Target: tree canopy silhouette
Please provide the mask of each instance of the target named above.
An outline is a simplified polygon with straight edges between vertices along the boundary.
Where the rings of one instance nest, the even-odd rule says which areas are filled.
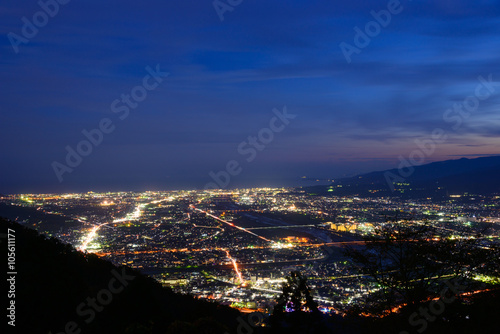
[[[477,274],[482,272],[492,275],[498,275],[498,243],[489,241],[480,234],[460,233],[439,228],[428,223],[419,224],[406,221],[402,222],[390,221],[376,229],[374,234],[365,238],[365,247],[347,247],[345,253],[366,277],[378,285],[379,291],[372,293],[367,303],[372,309],[387,310],[401,304],[415,305],[433,296],[437,296],[444,279],[457,279],[466,286],[477,285],[476,281],[472,280]]]
[[[303,276],[299,271],[293,271],[286,277],[286,281],[282,287],[282,293],[279,297],[273,311],[273,315],[271,318],[271,324],[274,329],[286,329],[286,333],[329,333],[328,329],[321,323],[322,317],[317,305],[312,296],[312,291],[307,282],[307,278]]]
[[[282,293],[274,310],[275,314],[286,312],[318,312],[318,304],[313,299],[311,295],[311,290],[307,283],[307,279],[298,271],[293,271],[286,278],[286,283],[283,284]]]

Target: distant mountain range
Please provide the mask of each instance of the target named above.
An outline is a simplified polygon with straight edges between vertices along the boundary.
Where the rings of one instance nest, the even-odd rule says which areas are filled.
[[[328,186],[317,186],[306,188],[311,193],[338,195],[341,196],[352,195],[377,197],[382,196],[419,197],[446,197],[452,195],[462,195],[466,193],[470,195],[481,194],[485,195],[500,194],[500,156],[493,156],[471,159],[464,158],[431,163],[419,166],[412,166],[408,164],[403,164],[401,169],[396,168],[390,170],[374,172],[337,180]]]

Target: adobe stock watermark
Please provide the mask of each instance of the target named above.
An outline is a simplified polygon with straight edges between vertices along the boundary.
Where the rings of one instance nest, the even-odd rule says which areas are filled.
[[[275,116],[272,117],[269,122],[269,127],[262,128],[257,134],[256,136],[248,136],[247,140],[240,143],[237,148],[237,152],[242,156],[245,156],[245,162],[251,162],[258,156],[258,152],[263,151],[274,139],[275,134],[281,132],[289,125],[291,120],[295,119],[298,115],[289,114],[285,105],[282,112],[275,108],[272,112]],[[216,173],[212,171],[209,174],[213,181],[206,184],[204,188],[205,190],[212,189],[224,189],[229,185],[231,178],[240,174],[243,170],[243,168],[238,160],[231,160],[226,163],[225,169]]]
[[[419,166],[424,164],[427,158],[435,152],[436,146],[446,141],[448,137],[447,131],[441,128],[435,128],[428,138],[415,139],[416,148],[411,151],[407,159],[400,155],[399,158],[398,174],[388,171],[384,173],[385,180],[391,191],[395,191],[394,183],[403,182],[415,172],[414,166]],[[500,86],[500,83],[493,82],[492,73],[487,78],[480,76],[477,78],[479,82],[474,91],[474,95],[469,95],[460,103],[455,103],[452,108],[447,109],[443,114],[442,118],[445,123],[451,124],[451,130],[455,131],[459,129],[463,122],[470,117],[472,113],[476,112],[480,106],[480,102],[488,99],[497,91],[495,86]]]
[[[239,6],[243,1],[244,0],[214,0],[212,4],[221,22],[224,21],[224,13],[234,11],[235,7]]]
[[[58,161],[53,161],[51,165],[59,182],[63,182],[63,177],[65,173],[71,173],[83,162],[83,158],[88,156],[93,152],[94,148],[102,144],[105,134],[111,134],[116,128],[115,123],[112,119],[105,117],[100,120],[97,127],[91,130],[83,129],[81,132],[84,138],[76,144],[75,149],[68,144],[65,148],[67,152],[64,162],[65,164]],[[158,63],[155,69],[148,66],[144,69],[149,73],[143,77],[141,84],[134,87],[130,90],[129,94],[122,93],[119,99],[115,99],[110,106],[111,111],[118,115],[118,120],[123,121],[128,117],[131,109],[136,109],[139,105],[139,103],[145,100],[149,92],[157,88],[169,74],[168,72],[162,72]]]
[[[265,320],[269,318],[269,315],[261,313],[262,312],[254,312],[248,314],[247,319],[245,319],[241,316],[240,315],[237,319],[238,325],[237,330],[237,334],[251,334],[254,332],[254,328],[259,327],[263,324]],[[229,334],[227,331],[225,334]]]
[[[21,19],[23,24],[21,30],[21,35],[11,32],[6,35],[15,53],[19,54],[19,46],[22,44],[28,44],[31,39],[35,38],[38,34],[40,29],[46,26],[51,18],[53,18],[59,13],[60,5],[67,5],[72,0],[39,0],[38,5],[42,9],[33,14],[31,20],[24,16]]]
[[[456,298],[466,287],[459,284],[456,279],[453,282],[449,281],[444,282],[447,286],[440,291],[440,297],[431,301],[430,302],[427,307],[421,306],[418,311],[411,314],[408,320],[409,324],[413,327],[419,327],[415,330],[419,333],[424,332],[428,327],[429,322],[434,322],[440,314],[441,315],[445,310],[447,305],[454,302]],[[411,334],[407,331],[402,331],[398,334]]]
[[[352,55],[361,53],[362,49],[366,48],[371,42],[372,39],[376,37],[381,33],[382,29],[387,27],[391,22],[393,16],[401,13],[404,8],[401,4],[401,0],[389,0],[387,4],[387,9],[384,9],[377,12],[373,9],[370,13],[374,19],[365,24],[364,31],[356,25],[353,29],[355,33],[353,40],[353,45],[342,41],[339,46],[348,64],[352,63]],[[409,2],[413,0],[405,0]]]
[[[83,321],[87,324],[91,323],[95,318],[97,312],[102,312],[106,306],[112,302],[115,295],[120,293],[129,285],[130,281],[134,280],[135,276],[127,274],[125,267],[122,267],[122,272],[120,273],[114,269],[111,272],[114,277],[110,279],[107,288],[101,289],[97,294],[95,298],[87,297],[85,301],[79,304],[76,308],[77,315],[83,318]],[[81,326],[75,321],[70,321],[65,324],[64,330],[55,334],[77,334],[81,333]],[[52,332],[48,333],[52,334]]]

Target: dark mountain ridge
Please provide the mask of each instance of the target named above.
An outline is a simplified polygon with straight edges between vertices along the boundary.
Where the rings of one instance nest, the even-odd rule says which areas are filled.
[[[500,156],[493,156],[470,159],[464,158],[431,163],[418,166],[412,166],[408,163],[402,163],[396,168],[384,171],[378,171],[347,178],[337,180],[329,186],[321,186],[308,188],[310,192],[314,192],[322,194],[327,193],[341,196],[346,195],[371,196],[440,197],[463,193],[488,195],[500,193]]]

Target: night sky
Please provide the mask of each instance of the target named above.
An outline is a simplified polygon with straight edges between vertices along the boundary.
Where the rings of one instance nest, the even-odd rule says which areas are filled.
[[[500,127],[500,1],[426,0],[376,1],[320,1],[220,0],[216,11],[212,0],[153,1],[75,0],[47,8],[54,16],[38,13],[43,10],[36,0],[7,0],[0,3],[1,55],[0,60],[1,142],[0,193],[202,188],[213,179],[208,174],[226,170],[228,162],[233,173],[226,187],[295,185],[301,176],[331,178],[398,167],[400,156],[408,158],[417,147],[416,141],[428,141],[435,129],[442,129],[447,137],[426,153],[425,162],[498,154]],[[86,154],[67,163],[67,153],[87,139],[82,130],[105,129],[94,132],[93,145],[80,144],[80,151]],[[375,21],[371,11],[389,13],[390,19],[381,15],[385,27]],[[373,29],[364,39],[356,35],[367,27]],[[347,59],[340,45],[349,45],[351,52]],[[467,102],[470,112],[453,110]],[[290,116],[283,121],[275,117],[285,111]],[[252,146],[248,136],[257,137],[257,146]],[[480,77],[493,83],[480,87]],[[22,26],[36,22],[35,31]],[[132,92],[138,100],[129,100]]]

